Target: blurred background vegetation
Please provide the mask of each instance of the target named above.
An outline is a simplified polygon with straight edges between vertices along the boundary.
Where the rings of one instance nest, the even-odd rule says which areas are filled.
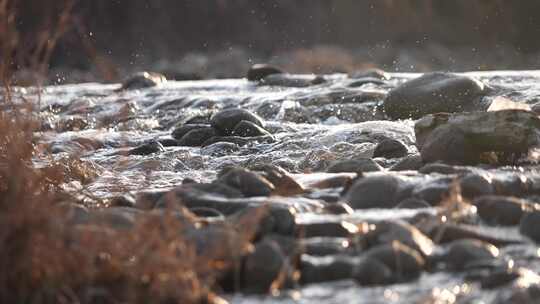
[[[208,59],[186,55],[201,55],[240,58],[228,65],[246,65],[251,61],[273,61],[300,73],[319,69],[323,72],[344,70],[351,66],[375,65],[388,70],[419,71],[442,69],[457,70],[500,69],[531,69],[540,67],[540,38],[540,2],[533,0],[507,1],[500,0],[478,1],[462,0],[448,1],[412,0],[408,1],[386,0],[272,0],[268,1],[240,0],[95,0],[89,1],[75,0],[72,15],[72,23],[59,40],[50,60],[52,67],[92,71],[103,80],[114,80],[126,70],[147,68],[176,70],[177,78],[235,77],[240,76],[234,67],[216,73],[200,62]],[[17,27],[28,39],[22,43],[35,40],[30,37],[52,17],[58,15],[65,0],[17,0]],[[337,62],[333,68],[320,67],[315,64],[298,64],[298,58],[305,58],[313,50],[320,50],[323,45],[323,51],[311,56],[333,58]]]

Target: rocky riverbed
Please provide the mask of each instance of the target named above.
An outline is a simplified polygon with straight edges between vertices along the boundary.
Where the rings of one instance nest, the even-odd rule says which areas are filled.
[[[222,284],[223,295],[233,303],[540,303],[540,196],[540,175],[538,164],[540,137],[540,72],[481,72],[469,73],[391,74],[373,69],[349,74],[315,75],[291,75],[271,66],[254,66],[243,79],[168,82],[164,77],[150,73],[137,74],[122,84],[105,85],[94,83],[44,87],[39,105],[42,121],[37,144],[44,147],[52,157],[34,160],[38,166],[75,159],[85,166],[86,182],[66,182],[64,188],[80,197],[82,204],[67,213],[74,225],[90,223],[128,230],[138,219],[155,209],[181,205],[206,222],[206,230],[234,220],[256,207],[267,206],[250,253],[243,255],[238,284],[233,289],[225,274]],[[193,237],[200,248],[216,246],[219,233],[214,232],[207,237]],[[35,93],[32,89],[14,88],[15,96]],[[267,295],[277,285],[281,292]]]

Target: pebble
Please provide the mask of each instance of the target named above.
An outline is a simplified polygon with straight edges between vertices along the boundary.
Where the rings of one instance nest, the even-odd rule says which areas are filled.
[[[130,155],[148,155],[165,151],[165,149],[161,143],[157,141],[153,140],[152,141],[142,144],[128,151],[129,156]]]
[[[243,109],[237,108],[232,108],[223,110],[217,113],[212,116],[210,122],[212,126],[217,130],[220,135],[224,136],[228,136],[233,135],[233,132],[238,123],[242,121],[248,121],[254,123],[260,127],[264,127],[264,123],[262,119],[257,115],[249,111]]]
[[[219,178],[219,182],[225,184],[238,190],[248,197],[259,196],[269,196],[275,188],[274,185],[262,176],[254,172],[241,168],[233,168],[229,170]]]
[[[200,146],[208,140],[216,135],[215,129],[211,127],[204,127],[202,128],[197,128],[192,130],[188,132],[184,135],[178,140],[178,146],[186,146],[195,147]]]
[[[408,155],[402,158],[396,163],[390,167],[389,171],[407,171],[412,170],[416,171],[423,167],[424,164],[421,155],[418,153],[414,154]]]

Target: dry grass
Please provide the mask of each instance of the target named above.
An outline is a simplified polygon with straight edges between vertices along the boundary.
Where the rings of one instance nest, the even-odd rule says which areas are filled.
[[[207,303],[219,300],[211,291],[222,274],[235,266],[254,235],[253,231],[241,233],[232,225],[219,226],[221,248],[214,246],[202,250],[194,245],[197,237],[204,238],[204,226],[187,211],[180,210],[184,216],[178,219],[178,210],[158,214],[149,212],[137,219],[133,228],[120,230],[101,225],[83,224],[74,225],[69,219],[69,214],[78,203],[77,199],[64,191],[62,185],[76,180],[82,184],[93,178],[92,168],[73,158],[50,163],[44,168],[35,168],[36,160],[50,159],[37,143],[35,131],[40,124],[32,105],[39,104],[39,95],[22,97],[11,93],[10,76],[13,70],[15,52],[21,55],[18,35],[15,25],[14,1],[0,0],[0,37],[2,57],[0,68],[3,86],[0,104],[0,265],[0,303]],[[45,73],[47,62],[55,42],[67,26],[70,8],[69,4],[47,34],[39,35],[38,51],[26,53],[38,73]],[[249,222],[238,221],[243,225],[255,226],[262,213],[258,212],[246,218]],[[237,249],[224,252],[225,245],[233,246]]]

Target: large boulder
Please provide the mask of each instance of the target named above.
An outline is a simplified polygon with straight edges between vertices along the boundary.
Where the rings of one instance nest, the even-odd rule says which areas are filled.
[[[480,107],[479,97],[486,94],[486,86],[481,82],[473,78],[450,73],[434,72],[436,73],[427,73],[420,77],[406,82],[389,92],[384,102],[384,109],[387,115],[393,119],[404,119],[411,118],[416,119],[428,114],[443,112],[456,112],[469,111]]]
[[[526,152],[540,142],[540,119],[533,112],[522,110],[503,110],[492,112],[479,112],[452,114],[442,113],[428,115],[416,122],[415,127],[416,143],[424,162],[430,162],[441,161],[454,164],[473,164],[478,163],[486,152],[503,152],[508,155],[518,155]]]

